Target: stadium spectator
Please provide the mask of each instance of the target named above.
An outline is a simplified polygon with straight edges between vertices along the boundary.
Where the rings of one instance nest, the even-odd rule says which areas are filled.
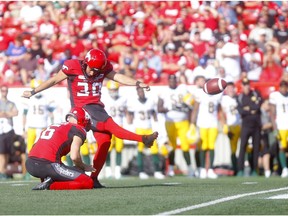
[[[18,61],[18,65],[20,69],[20,73],[22,82],[24,86],[27,86],[30,82],[30,81],[33,76],[33,72],[36,70],[37,66],[37,62],[38,60],[32,56],[32,51],[29,49],[28,49],[23,58]]]
[[[180,50],[180,48],[183,49],[184,44],[189,41],[189,31],[185,29],[184,23],[182,19],[180,18],[178,18],[176,19],[175,28],[173,32],[172,39],[177,51],[177,53],[181,53],[184,52]]]
[[[258,20],[257,24],[251,31],[249,35],[249,39],[253,39],[257,42],[259,41],[260,33],[264,32],[262,31],[264,30],[268,41],[272,40],[273,36],[273,30],[267,26],[267,22],[268,22],[266,18],[264,17],[260,17]]]
[[[30,39],[30,43],[29,48],[31,51],[33,60],[35,58],[43,58],[45,57],[45,53],[43,49],[43,45],[40,38],[36,35],[32,35]]]
[[[68,84],[73,88],[69,88],[71,97],[71,106],[83,106],[91,116],[93,124],[92,127],[93,132],[98,145],[98,148],[93,161],[93,166],[97,170],[91,174],[91,178],[93,179],[95,188],[101,188],[105,187],[98,182],[98,175],[104,165],[107,153],[110,146],[110,140],[113,133],[118,138],[137,141],[142,141],[146,147],[151,147],[158,135],[157,131],[149,135],[139,135],[131,132],[117,125],[104,109],[104,104],[100,101],[101,97],[101,88],[104,77],[126,85],[137,86],[150,90],[149,86],[134,79],[119,73],[114,72],[111,62],[107,60],[107,58],[104,52],[98,49],[91,49],[86,55],[84,60],[66,60],[62,68],[57,74],[41,84],[33,90],[23,92],[23,97],[28,98],[68,78]],[[84,79],[87,82],[83,82],[83,77],[77,75],[84,75]]]
[[[8,47],[6,51],[5,50],[5,54],[8,58],[8,60],[13,60],[17,61],[24,57],[24,52],[25,54],[27,48],[25,46],[23,42],[23,36],[21,35],[17,35],[14,40],[13,42],[10,42]]]
[[[194,51],[194,48],[192,44],[190,43],[186,43],[184,46],[184,48],[183,55],[181,56],[179,61],[182,62],[182,61],[186,63],[186,67],[191,70],[193,70],[197,65],[198,67],[199,57]]]
[[[148,62],[149,61],[145,58],[144,57],[141,61],[140,59],[139,65],[141,62],[141,69],[137,69],[135,74],[135,78],[149,85],[152,85],[157,81],[158,77],[157,73],[156,72],[153,68],[149,67]]]
[[[266,47],[266,53],[264,54],[263,63],[263,69],[260,76],[259,81],[260,82],[278,82],[281,78],[283,74],[283,69],[280,64],[280,59],[278,55],[276,54],[274,46],[270,44],[267,44]]]
[[[263,53],[262,51],[258,49],[256,40],[250,39],[248,42],[248,47],[242,51],[241,57],[242,73],[242,77],[247,77],[249,80],[254,81],[259,81],[260,76],[262,71],[263,57]]]
[[[85,171],[94,173],[95,169],[90,165],[83,163],[80,153],[80,147],[84,142],[86,138],[86,131],[90,130],[91,122],[90,117],[83,108],[75,107],[66,115],[66,124],[65,122],[55,125],[51,125],[41,133],[40,137],[34,145],[29,154],[26,163],[26,170],[33,176],[41,179],[41,183],[35,186],[32,190],[64,190],[87,189],[93,189],[93,182],[91,178],[85,174]],[[71,157],[76,167],[71,167],[64,165],[61,161],[61,157],[70,152],[71,150]]]
[[[2,23],[0,21],[0,53],[4,53],[7,49],[9,45],[9,43],[13,41],[13,40],[8,34],[4,32],[4,27]]]
[[[20,70],[18,63],[16,60],[12,60],[7,64],[8,66],[9,67],[5,69],[3,75],[3,82],[5,85],[12,86],[22,86],[23,84],[21,79]]]
[[[276,24],[273,30],[273,37],[276,41],[282,45],[287,45],[288,37],[288,26],[285,21],[286,21],[286,18],[282,15],[280,15],[277,20]]]
[[[279,91],[272,92],[269,97],[269,101],[271,105],[271,118],[273,126],[274,131],[278,137],[280,143],[279,148],[279,158],[282,169],[281,177],[284,178],[288,177],[287,158],[285,153],[287,149],[287,140],[288,128],[286,123],[287,121],[287,115],[286,111],[288,99],[288,84],[285,80],[279,82]]]
[[[77,58],[81,57],[82,53],[85,48],[82,40],[79,39],[77,34],[76,33],[72,33],[69,37],[68,41],[70,42],[66,43],[65,50],[69,50],[71,55],[71,58]]]
[[[76,32],[78,32],[80,38],[88,38],[91,33],[95,33],[95,26],[92,25],[96,22],[96,21],[100,19],[100,17],[96,8],[92,3],[91,3],[87,5],[85,9],[85,13],[80,17],[79,18],[79,23],[76,29]]]
[[[239,45],[240,41],[239,34],[237,30],[233,30],[232,32],[231,30],[231,41],[225,43],[221,49],[221,52],[223,59],[224,60],[220,61],[220,66],[224,67],[227,74],[231,76],[233,79],[233,81],[236,81],[240,79],[241,70],[240,63],[240,47]]]
[[[56,22],[52,19],[50,11],[49,12],[47,8],[46,10],[44,10],[43,14],[41,17],[41,18],[38,23],[38,33],[41,39],[50,39],[53,34],[58,33],[58,26]]]
[[[238,20],[234,9],[231,4],[231,2],[223,1],[220,5],[217,10],[220,18],[224,18],[228,24],[229,26],[230,24],[234,25],[236,24]]]
[[[200,59],[203,56],[206,51],[207,47],[206,42],[202,40],[200,35],[200,31],[196,29],[195,31],[193,30],[191,30],[190,37],[190,43],[193,45],[194,51],[199,57]]]
[[[134,124],[136,129],[137,134],[147,135],[152,133],[152,122],[158,122],[157,113],[157,106],[154,101],[152,97],[147,98],[144,91],[141,87],[136,87],[137,94],[137,98],[128,98],[127,101],[128,124]],[[151,154],[154,167],[154,177],[157,179],[164,179],[165,177],[161,171],[159,156],[159,150],[157,142],[156,143],[156,139],[150,149]],[[139,177],[141,179],[148,179],[149,175],[145,172],[144,167],[144,152],[145,146],[143,142],[138,142],[137,151],[138,149],[137,158]]]
[[[216,76],[217,72],[216,67],[212,64],[208,64],[208,59],[204,57],[203,57],[199,59],[199,64],[198,66],[194,68],[192,75],[194,78],[200,75],[204,76],[206,79],[210,79]]]
[[[10,152],[11,145],[13,145],[13,138],[15,134],[13,127],[13,117],[17,116],[18,114],[18,110],[14,102],[10,101],[7,97],[9,88],[5,85],[2,85],[0,89],[1,90],[0,107],[0,119],[1,117],[0,126],[0,175],[0,179],[5,179],[7,178],[6,174],[6,170],[8,161],[8,155]]]
[[[161,75],[167,76],[168,75],[175,74],[179,69],[178,60],[179,62],[180,57],[176,55],[176,48],[174,44],[175,43],[169,42],[170,43],[166,44],[165,49],[166,53],[162,54],[161,58],[162,62],[162,71]]]
[[[162,72],[162,63],[161,58],[159,52],[159,51],[154,50],[154,46],[153,48],[151,44],[150,46],[148,46],[145,52],[145,59],[147,59],[147,61],[148,67],[154,70],[155,70],[156,74],[157,74],[157,78],[159,79]],[[143,64],[140,62],[139,61],[138,69],[142,69]]]
[[[137,51],[143,51],[151,44],[152,40],[153,33],[152,35],[151,33],[148,26],[146,25],[145,27],[144,23],[137,23],[135,27],[135,29],[131,36],[132,37],[132,41],[131,45],[134,50]]]
[[[224,39],[230,35],[230,33],[228,29],[228,24],[227,20],[223,17],[221,18],[219,18],[218,24],[218,28],[217,28],[213,31],[213,35],[216,41],[222,40],[223,42],[224,40]]]
[[[237,109],[240,114],[242,119],[240,141],[241,139],[240,146],[240,152],[238,158],[238,169],[237,176],[241,177],[244,176],[244,160],[246,149],[248,143],[248,139],[252,136],[252,141],[253,151],[252,155],[253,157],[251,167],[251,176],[257,176],[259,150],[260,146],[261,132],[261,109],[262,99],[260,95],[257,91],[251,89],[250,82],[247,78],[242,78],[242,93],[238,95],[237,100],[238,104]]]

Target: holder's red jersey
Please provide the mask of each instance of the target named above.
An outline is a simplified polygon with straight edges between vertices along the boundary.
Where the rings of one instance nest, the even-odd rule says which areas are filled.
[[[84,128],[79,125],[67,122],[63,122],[65,123],[50,125],[46,130],[42,131],[38,140],[34,145],[29,153],[29,157],[33,157],[45,159],[54,162],[61,163],[61,157],[67,155],[70,151],[70,150],[74,135],[80,137],[84,142],[86,138],[86,132]]]
[[[66,60],[62,67],[62,71],[68,76],[67,80],[68,84],[68,88],[70,93],[71,105],[72,107],[76,106],[81,107],[88,104],[100,104],[104,106],[101,100],[101,90],[103,81],[107,74],[111,72],[113,68],[112,64],[108,61],[106,65],[96,76],[90,77],[86,77],[84,74],[84,69],[85,70],[83,61],[74,59],[70,60]]]

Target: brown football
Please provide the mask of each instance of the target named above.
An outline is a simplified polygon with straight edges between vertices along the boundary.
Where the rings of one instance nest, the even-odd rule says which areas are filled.
[[[209,80],[204,84],[203,91],[206,93],[210,95],[213,95],[218,94],[222,92],[223,92],[227,85],[227,83],[224,79],[220,78],[214,78]]]

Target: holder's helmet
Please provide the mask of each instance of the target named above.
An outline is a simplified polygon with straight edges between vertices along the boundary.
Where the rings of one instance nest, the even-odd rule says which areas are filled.
[[[77,124],[83,126],[87,132],[88,130],[89,132],[91,125],[91,120],[90,116],[83,108],[79,107],[75,107],[70,110],[70,111],[66,116],[66,121],[68,121],[68,117],[71,116],[77,119]]]

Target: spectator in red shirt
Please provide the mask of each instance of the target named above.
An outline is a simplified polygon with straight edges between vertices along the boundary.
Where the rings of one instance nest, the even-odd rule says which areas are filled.
[[[154,84],[157,80],[158,76],[155,70],[152,68],[148,66],[148,60],[145,58],[144,58],[139,62],[142,64],[142,68],[141,69],[137,69],[135,76],[135,78],[145,83],[146,84]]]
[[[152,35],[147,33],[147,27],[142,23],[138,23],[134,32],[132,35],[133,41],[132,39],[132,44],[131,44],[134,49],[138,51],[145,50],[152,42]]]
[[[162,55],[162,64],[163,68],[162,73],[163,75],[163,73],[167,75],[175,74],[180,68],[178,64],[180,57],[176,55],[176,48],[174,44],[175,43],[168,43],[165,48],[166,53]]]
[[[204,54],[206,51],[206,42],[202,40],[200,34],[199,30],[196,30],[194,33],[193,37],[190,36],[190,41],[192,44],[194,48],[194,52],[198,54],[199,58],[201,58]]]
[[[0,53],[5,51],[8,47],[10,42],[14,41],[13,40],[10,36],[5,33],[4,30],[3,26],[0,22]]]
[[[92,4],[88,4],[86,7],[85,14],[80,17],[79,20],[79,24],[77,32],[79,32],[80,39],[81,38],[87,38],[91,32],[95,32],[95,27],[93,27],[93,22],[94,24],[96,20],[100,19],[100,18],[97,13],[96,7]]]
[[[85,48],[81,39],[79,39],[77,34],[71,34],[69,40],[70,38],[69,43],[66,44],[65,50],[69,50],[72,58],[79,58],[81,54]]]
[[[260,82],[278,82],[281,78],[283,74],[283,69],[280,64],[280,60],[279,56],[275,53],[275,48],[271,45],[267,45],[266,50],[266,52],[264,56],[263,65],[263,69],[259,79]]]

